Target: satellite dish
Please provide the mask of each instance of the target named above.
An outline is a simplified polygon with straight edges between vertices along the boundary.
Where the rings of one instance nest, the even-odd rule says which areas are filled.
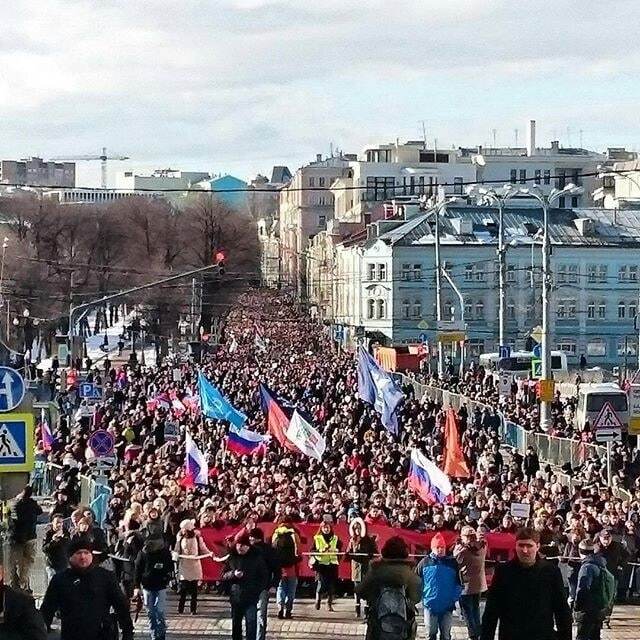
[[[481,154],[477,154],[473,156],[472,157],[472,163],[482,167],[486,166],[486,161],[483,155]]]

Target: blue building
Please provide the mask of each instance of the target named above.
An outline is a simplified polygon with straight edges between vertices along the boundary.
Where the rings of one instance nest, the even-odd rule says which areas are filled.
[[[230,175],[225,175],[205,181],[213,192],[219,191],[217,198],[229,206],[241,210],[246,210],[247,202],[247,191],[248,183],[240,179]]]

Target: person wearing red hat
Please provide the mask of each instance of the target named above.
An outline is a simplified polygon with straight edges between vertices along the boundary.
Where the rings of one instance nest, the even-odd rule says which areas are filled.
[[[431,540],[431,553],[420,561],[416,568],[416,572],[422,581],[422,598],[424,610],[425,624],[428,635],[428,640],[436,640],[439,631],[441,640],[451,640],[452,613],[463,589],[461,585],[459,567],[455,559],[447,554],[446,540],[441,533],[437,533]]]

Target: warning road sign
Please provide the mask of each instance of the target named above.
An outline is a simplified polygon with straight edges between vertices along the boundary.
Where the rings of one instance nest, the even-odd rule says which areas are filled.
[[[28,472],[33,470],[34,466],[34,419],[32,414],[10,413],[2,416],[0,420],[0,472]]]
[[[620,440],[622,435],[623,424],[610,402],[605,402],[593,424],[595,438],[596,442],[607,442]]]

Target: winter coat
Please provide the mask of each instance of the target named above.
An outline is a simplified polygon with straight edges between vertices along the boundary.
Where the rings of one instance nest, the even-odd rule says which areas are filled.
[[[160,540],[160,543],[147,543],[139,555],[135,563],[135,575],[134,582],[136,586],[140,586],[146,590],[153,591],[158,591],[166,589],[170,581],[173,574],[173,562],[170,551]]]
[[[484,593],[487,589],[487,584],[485,566],[487,551],[486,541],[479,541],[472,544],[466,545],[459,543],[454,548],[453,555],[460,568],[460,573],[465,595]]]
[[[596,601],[596,595],[599,585],[600,576],[602,569],[606,568],[606,561],[600,554],[591,554],[585,558],[580,567],[577,580],[577,585],[574,608],[576,612],[581,612],[590,615],[596,615],[602,613]]]
[[[70,541],[69,536],[65,533],[60,537],[54,539],[54,531],[50,528],[45,535],[42,548],[45,556],[47,566],[57,571],[67,568],[69,555],[68,550]]]
[[[0,623],[0,637],[4,640],[46,640],[47,636],[46,628],[41,615],[35,608],[33,598],[5,585],[0,587],[0,597],[3,602],[4,621]]]
[[[499,640],[571,640],[572,628],[571,612],[568,606],[562,578],[559,568],[538,557],[533,567],[525,567],[516,559],[497,565],[492,582],[487,594],[487,601],[482,621],[482,629],[481,640],[494,640],[496,628],[499,621],[500,627],[498,636]]]
[[[253,547],[258,551],[265,563],[268,573],[268,585],[269,587],[277,585],[281,576],[281,572],[279,560],[275,549],[268,542],[259,542]]]
[[[13,518],[11,522],[11,533],[10,538],[12,542],[21,544],[33,540],[37,538],[36,528],[38,516],[42,514],[42,508],[31,498],[22,498],[15,503],[12,513]]]
[[[250,548],[246,554],[242,555],[235,551],[231,553],[224,566],[222,580],[230,584],[229,597],[232,605],[243,607],[256,604],[262,591],[268,587],[269,581],[269,572],[262,553],[254,548]],[[237,578],[234,574],[235,571],[242,571],[242,576]]]
[[[46,591],[41,609],[45,624],[50,629],[55,612],[60,611],[61,625],[60,640],[110,640],[110,626],[113,620],[109,613],[112,606],[115,611],[122,630],[122,640],[133,640],[133,626],[128,603],[116,580],[114,573],[94,565],[85,570],[67,569],[53,577]]]
[[[446,556],[442,557],[431,554],[421,560],[417,566],[415,571],[422,581],[422,601],[424,608],[435,614],[440,614],[453,611],[463,589],[460,580],[459,566],[454,558]]]
[[[370,537],[366,535],[356,541],[351,537],[346,552],[345,558],[351,561],[351,579],[356,583],[361,582],[369,569],[372,558],[377,554],[377,547],[375,541]]]
[[[187,556],[200,556],[209,554],[210,552],[206,546],[199,532],[195,532],[195,536],[191,538],[185,536],[181,533],[178,534],[174,550],[176,554]],[[185,558],[179,557],[178,579],[186,581],[201,581],[203,576],[201,561],[200,559]]]
[[[621,543],[614,540],[612,540],[608,546],[602,546],[599,553],[604,557],[608,570],[618,579],[621,567],[623,567],[628,561],[628,553]]]

